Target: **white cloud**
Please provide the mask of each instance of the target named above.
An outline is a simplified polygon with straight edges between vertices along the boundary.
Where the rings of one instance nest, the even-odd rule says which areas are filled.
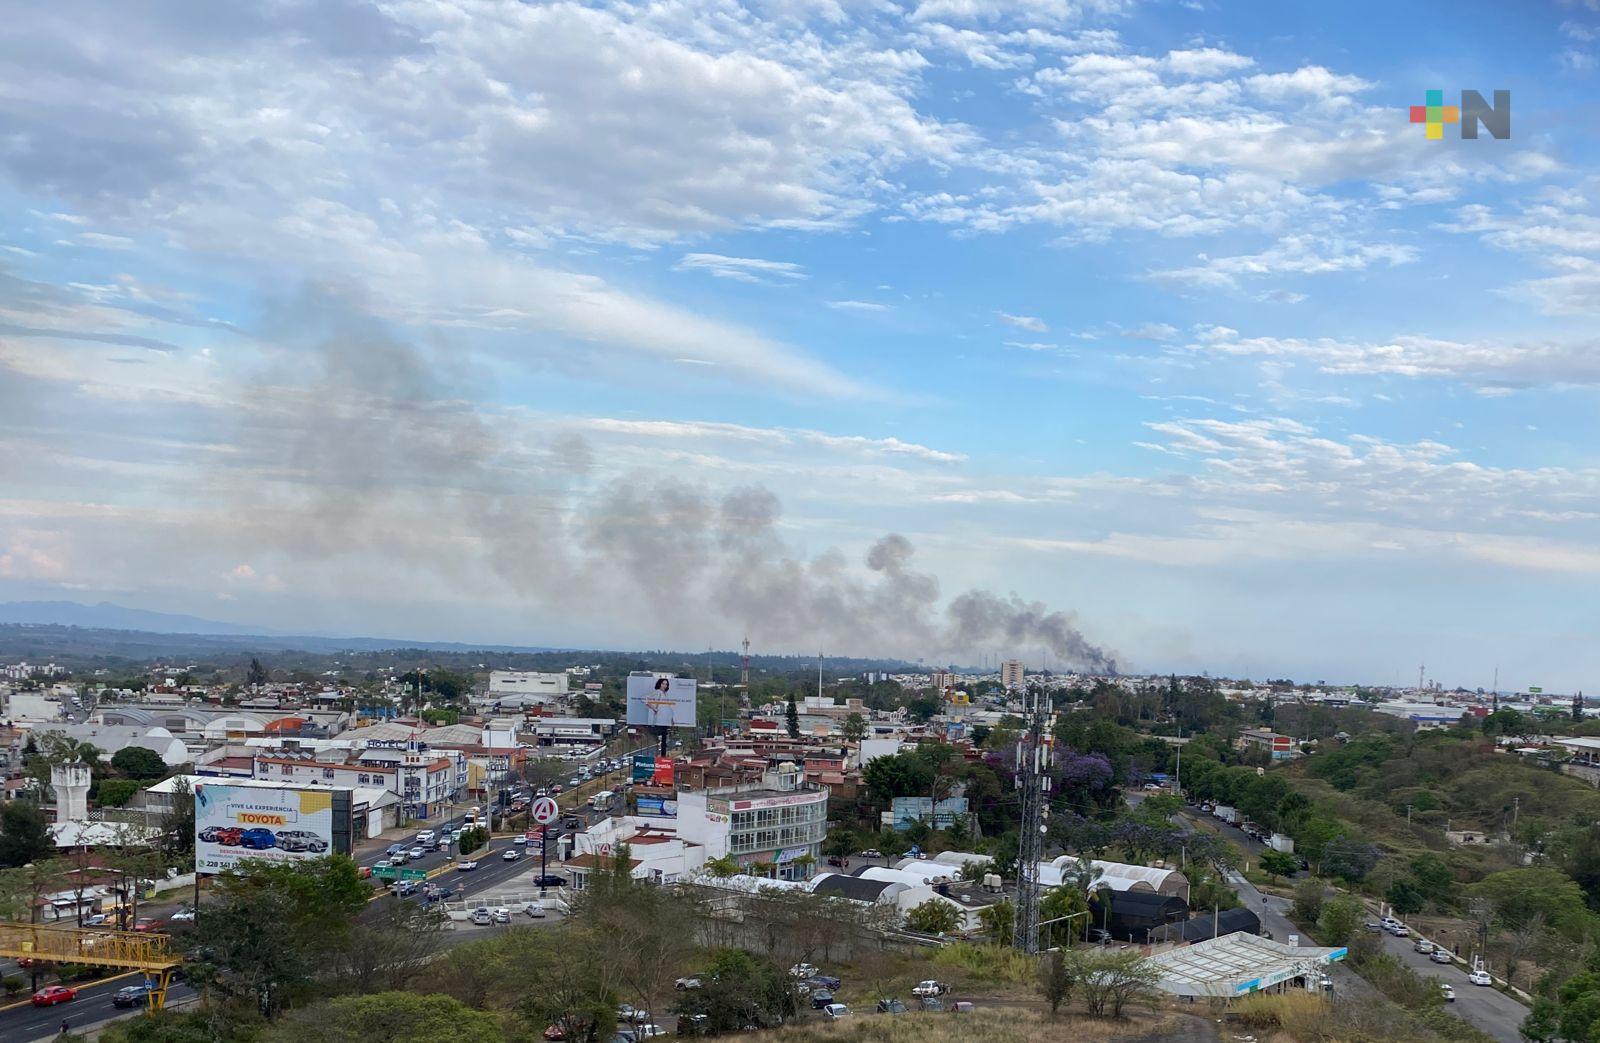
[[[683,256],[675,267],[679,270],[699,270],[720,278],[753,283],[771,283],[783,280],[799,280],[807,277],[803,267],[797,263],[727,256],[709,253],[690,253]]]
[[[1241,279],[1266,279],[1288,274],[1307,275],[1360,271],[1380,264],[1390,267],[1414,262],[1420,256],[1415,248],[1403,244],[1353,242],[1340,239],[1325,240],[1309,235],[1295,235],[1282,238],[1270,249],[1257,254],[1216,257],[1200,254],[1198,264],[1148,273],[1151,280],[1165,285],[1190,288],[1239,290]]]
[[[715,440],[777,447],[807,445],[840,452],[908,458],[931,463],[950,464],[965,461],[965,455],[943,451],[891,437],[885,438],[834,435],[812,430],[784,428],[758,428],[729,423],[702,421],[636,420],[607,418],[589,418],[573,423],[581,430],[639,437],[695,441]]]
[[[1007,314],[1003,312],[997,312],[998,317],[1006,324],[1031,332],[1040,333],[1048,332],[1049,327],[1042,319],[1032,316]]]
[[[889,306],[879,303],[854,300],[836,300],[826,302],[828,307],[837,310],[873,313],[889,311]]]

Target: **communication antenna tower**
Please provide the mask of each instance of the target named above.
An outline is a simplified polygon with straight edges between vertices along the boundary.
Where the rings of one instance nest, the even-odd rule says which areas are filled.
[[[1042,685],[1026,686],[1022,695],[1028,728],[1019,740],[1016,753],[1016,783],[1021,795],[1021,830],[1018,848],[1018,889],[1013,943],[1015,947],[1027,953],[1037,952],[1039,942],[1039,863],[1048,816],[1047,795],[1052,783],[1047,771],[1050,766],[1053,741],[1049,698]]]

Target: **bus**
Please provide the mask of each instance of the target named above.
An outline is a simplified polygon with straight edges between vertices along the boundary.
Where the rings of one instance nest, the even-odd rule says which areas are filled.
[[[614,791],[604,790],[593,794],[589,799],[590,807],[598,811],[608,811],[613,807],[616,795]]]

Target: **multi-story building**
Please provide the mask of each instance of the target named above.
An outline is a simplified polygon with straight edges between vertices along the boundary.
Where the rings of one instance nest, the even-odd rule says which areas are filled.
[[[1019,660],[1007,660],[1002,662],[1000,672],[1001,683],[1006,689],[1023,689],[1025,672],[1023,662]]]
[[[1244,729],[1240,733],[1239,739],[1242,749],[1267,752],[1274,761],[1294,758],[1298,752],[1294,739],[1290,736],[1280,734],[1267,729]]]
[[[700,791],[680,791],[678,795],[678,835],[687,841],[704,846],[708,858],[731,857],[746,869],[758,863],[775,866],[778,879],[799,880],[809,878],[820,860],[820,845],[827,831],[828,788],[805,783],[801,766],[786,762],[766,771],[759,785],[727,787]]]
[[[382,788],[398,796],[408,817],[428,818],[463,794],[467,774],[465,757],[457,751],[429,751],[425,749],[387,749],[369,746],[355,762],[326,760],[265,751],[255,757],[253,777],[257,779],[352,788]]]
[[[565,698],[568,693],[568,675],[564,673],[548,673],[517,671],[492,671],[484,703],[498,705],[502,707],[517,707],[553,703]]]

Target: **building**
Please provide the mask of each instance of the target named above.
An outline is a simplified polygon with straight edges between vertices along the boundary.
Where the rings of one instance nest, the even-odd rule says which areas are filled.
[[[1000,674],[1001,685],[1007,689],[1018,690],[1024,687],[1025,670],[1023,662],[1019,660],[1007,660],[1001,663]]]
[[[1106,892],[1097,890],[1091,893],[1089,900],[1090,915],[1088,919],[1093,926],[1106,930],[1114,940],[1141,943],[1149,942],[1153,931],[1160,937],[1163,929],[1179,930],[1189,917],[1189,905],[1184,899],[1160,893],[1131,891],[1115,892],[1108,900]]]
[[[462,795],[462,784],[466,776],[465,759],[458,753],[370,748],[354,763],[266,752],[255,755],[253,778],[265,781],[350,789],[383,789],[398,796],[407,817],[426,818],[447,810],[450,803]]]
[[[501,707],[519,707],[533,705],[544,705],[560,701],[568,695],[568,677],[566,673],[549,673],[514,671],[491,671],[487,693],[482,701]]]
[[[766,770],[759,785],[678,792],[678,836],[704,847],[707,859],[733,858],[742,868],[762,864],[775,866],[778,879],[805,880],[820,859],[820,845],[827,831],[828,788],[804,782],[800,766],[787,762]]]
[[[1244,933],[1234,933],[1157,953],[1148,960],[1160,975],[1157,987],[1167,994],[1186,997],[1230,999],[1260,991],[1280,992],[1294,987],[1316,992],[1319,977],[1329,964],[1346,958],[1348,949],[1292,945]]]
[[[1298,749],[1293,737],[1273,732],[1268,729],[1243,729],[1239,736],[1239,744],[1242,749],[1267,753],[1273,761],[1290,759],[1298,755]]]

